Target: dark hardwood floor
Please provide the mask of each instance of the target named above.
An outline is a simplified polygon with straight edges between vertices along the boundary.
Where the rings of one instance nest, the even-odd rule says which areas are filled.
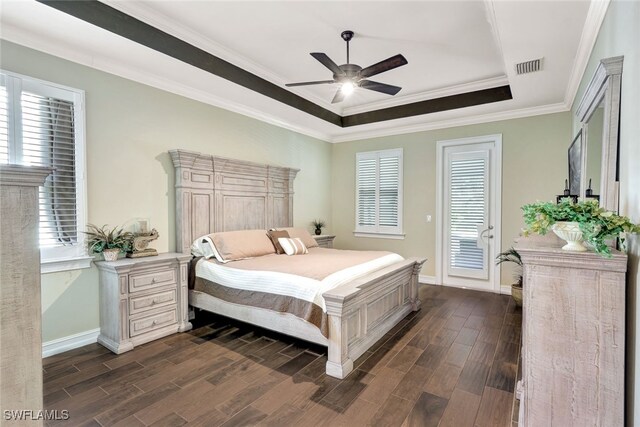
[[[355,370],[343,381],[325,375],[326,349],[321,347],[204,312],[199,313],[192,331],[167,337],[120,355],[113,354],[97,343],[44,359],[44,398],[46,410],[69,410],[70,419],[48,423],[52,425],[117,426],[230,426],[253,425],[276,426],[475,426],[511,426],[521,327],[521,313],[508,296],[435,286],[420,286],[422,309],[408,316],[356,362]]]

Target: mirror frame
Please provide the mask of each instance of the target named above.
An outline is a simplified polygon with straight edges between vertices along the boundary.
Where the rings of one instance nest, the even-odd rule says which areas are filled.
[[[600,104],[600,102],[604,102],[601,172],[600,185],[600,205],[608,210],[618,211],[618,193],[619,189],[617,172],[621,85],[621,78],[623,66],[623,56],[617,56],[601,60],[576,110],[576,115],[581,124],[582,135],[585,147],[587,147],[589,135],[588,122]],[[581,175],[580,197],[584,199],[586,188],[586,172]],[[582,153],[582,171],[586,171],[587,159],[586,148]]]

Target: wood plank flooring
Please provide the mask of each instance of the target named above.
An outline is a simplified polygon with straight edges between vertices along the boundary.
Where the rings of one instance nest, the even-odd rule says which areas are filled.
[[[515,307],[510,297],[460,289],[425,285],[420,287],[421,310],[411,314],[355,362],[355,370],[342,381],[325,375],[326,349],[318,346],[205,312],[199,312],[193,330],[140,346],[128,353],[116,356],[97,343],[44,359],[44,401],[47,410],[69,410],[70,418],[65,421],[51,421],[48,425],[115,426],[316,426],[511,426],[515,419],[513,399],[519,354],[521,329],[521,311]]]

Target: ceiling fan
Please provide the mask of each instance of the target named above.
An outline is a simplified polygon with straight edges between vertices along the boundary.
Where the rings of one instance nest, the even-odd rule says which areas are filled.
[[[322,84],[330,84],[339,83],[340,87],[333,98],[332,103],[337,103],[343,101],[345,97],[352,93],[355,87],[359,87],[391,95],[397,94],[402,88],[400,87],[373,81],[367,78],[407,64],[408,62],[403,55],[399,54],[365,68],[349,63],[349,43],[354,35],[353,31],[348,30],[341,33],[341,37],[347,44],[347,63],[339,66],[325,54],[316,52],[310,53],[311,55],[326,67],[333,72],[333,80],[313,81],[287,84],[284,86],[291,87]]]

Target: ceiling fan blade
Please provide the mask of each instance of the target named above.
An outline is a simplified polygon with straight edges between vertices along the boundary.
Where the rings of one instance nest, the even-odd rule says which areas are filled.
[[[315,52],[316,53],[310,53],[311,57],[312,56],[335,74],[338,75],[345,75],[345,73],[339,68],[337,64],[330,59],[327,55],[323,53],[319,53]]]
[[[382,83],[368,80],[364,80],[360,82],[360,87],[371,90],[391,95],[395,95],[403,88],[396,86]]]
[[[370,66],[365,68],[360,71],[360,77],[365,78],[373,76],[407,64],[409,62],[400,54],[394,56]]]
[[[330,84],[335,83],[335,81],[333,80],[325,80],[321,81],[313,81],[305,82],[293,83],[285,84],[286,87],[307,86],[305,85]]]
[[[338,89],[332,101],[332,104],[337,103],[343,101],[345,96],[342,90],[340,89]]]

